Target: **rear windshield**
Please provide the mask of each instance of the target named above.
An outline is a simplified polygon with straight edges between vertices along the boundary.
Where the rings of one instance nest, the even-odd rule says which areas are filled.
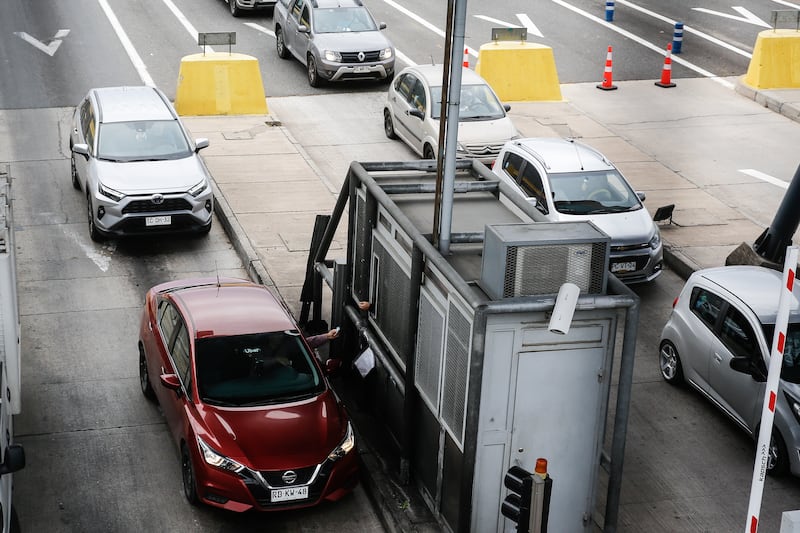
[[[297,331],[285,331],[236,336],[202,338],[196,340],[196,363],[197,385],[201,401],[215,405],[238,406],[261,405],[294,400],[318,394],[324,390],[324,383],[308,349]]]
[[[193,153],[177,120],[165,120],[163,121],[145,121],[110,123],[101,124],[98,136],[97,158],[101,159],[121,162],[175,159],[187,157]]]

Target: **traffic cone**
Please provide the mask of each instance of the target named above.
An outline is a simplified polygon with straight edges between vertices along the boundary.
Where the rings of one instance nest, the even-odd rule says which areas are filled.
[[[596,87],[603,90],[614,90],[618,87],[612,84],[612,46],[608,45],[607,55],[602,83],[597,85]]]
[[[665,59],[663,67],[660,81],[654,83],[656,85],[663,88],[675,87],[677,85],[671,82],[671,61],[672,43],[668,43],[667,48]]]
[[[464,50],[464,56],[462,66],[466,68],[469,68],[469,57],[468,50],[466,47]]]

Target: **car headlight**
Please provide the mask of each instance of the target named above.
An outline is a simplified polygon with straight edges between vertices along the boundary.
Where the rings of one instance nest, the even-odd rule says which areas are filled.
[[[389,47],[382,50],[381,51],[379,55],[379,59],[383,60],[390,59],[393,55],[393,51],[391,47]]]
[[[324,56],[326,60],[333,62],[341,62],[342,60],[341,53],[331,50],[325,50],[324,52]]]
[[[236,473],[240,472],[246,468],[244,465],[219,453],[214,450],[199,437],[197,439],[204,461],[210,465],[218,468]]]
[[[196,197],[203,193],[208,187],[208,182],[204,178],[204,180],[190,188],[188,192],[194,197]]]
[[[784,391],[784,394],[791,411],[798,423],[800,423],[800,403],[790,395]]]
[[[355,439],[351,424],[348,421],[346,435],[339,445],[329,454],[328,459],[332,461],[336,461],[342,458],[354,448],[355,444]]]
[[[118,203],[125,195],[122,193],[113,189],[106,187],[102,183],[98,183],[98,193]]]
[[[657,249],[658,247],[661,243],[660,233],[657,229],[653,236],[648,243],[651,249]]]

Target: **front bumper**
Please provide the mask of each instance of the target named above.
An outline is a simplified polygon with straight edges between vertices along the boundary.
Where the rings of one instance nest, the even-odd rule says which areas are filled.
[[[329,62],[323,59],[318,62],[319,75],[329,81],[336,81],[366,79],[384,79],[393,77],[394,73],[394,59],[387,60],[377,63],[364,64],[350,63],[335,63]]]
[[[101,234],[108,237],[138,236],[167,233],[202,233],[208,231],[212,223],[213,203],[213,195],[210,189],[196,198],[184,193],[164,195],[162,203],[154,204],[151,199],[153,195],[125,196],[118,203],[98,193],[94,194],[93,205],[96,227]],[[169,224],[147,225],[148,218],[169,216]]]
[[[648,282],[653,280],[661,274],[663,269],[663,248],[660,246],[654,250],[648,247],[643,248],[636,253],[626,250],[616,250],[612,243],[612,249],[609,261],[609,270],[625,283],[629,285]],[[632,263],[633,269],[630,268]]]

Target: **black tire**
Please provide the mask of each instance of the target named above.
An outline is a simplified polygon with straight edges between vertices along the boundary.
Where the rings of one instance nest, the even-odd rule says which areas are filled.
[[[185,443],[181,444],[181,467],[183,488],[184,496],[191,505],[195,506],[199,505],[200,500],[197,494],[196,483],[191,455]]]
[[[12,503],[11,510],[10,529],[10,533],[21,533],[21,525],[17,513],[15,506]]]
[[[150,382],[145,354],[142,346],[139,346],[139,368],[140,386],[143,394],[149,401],[155,401],[156,397],[151,381]]]
[[[275,32],[276,34],[276,48],[278,56],[282,59],[287,59],[290,57],[290,53],[286,47],[283,33],[282,28],[278,27]]]
[[[228,0],[228,2],[231,14],[233,17],[237,17],[241,16],[242,12],[242,11],[236,4],[236,0]]]
[[[435,160],[436,158],[435,154],[432,147],[428,144],[426,144],[423,149],[423,159],[429,160]]]
[[[71,168],[71,175],[72,185],[74,189],[79,190],[81,189],[80,184],[78,177],[74,153],[72,153],[70,158]]]
[[[665,339],[661,344],[659,350],[659,365],[662,377],[667,383],[674,385],[681,385],[685,382],[679,354],[673,343]]]
[[[394,130],[393,123],[391,116],[391,112],[386,108],[384,111],[384,131],[387,138],[392,139],[397,139],[397,136]]]
[[[774,477],[782,477],[789,473],[789,458],[787,448],[783,439],[777,429],[773,429],[768,457],[767,474]]]
[[[313,55],[309,55],[307,59],[307,74],[309,85],[314,88],[322,86],[322,81],[317,70],[316,62]]]
[[[88,219],[89,235],[92,241],[97,242],[103,242],[104,238],[100,231],[95,224],[92,203],[91,205],[91,200],[87,195],[87,211]]]

